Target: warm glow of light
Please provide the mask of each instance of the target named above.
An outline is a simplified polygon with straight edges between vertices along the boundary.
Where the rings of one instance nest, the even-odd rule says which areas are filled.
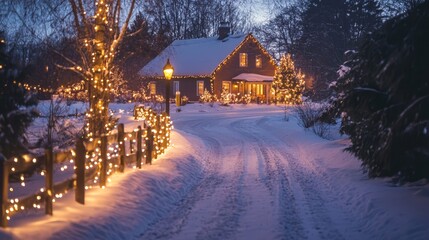
[[[174,70],[173,66],[170,63],[169,59],[167,59],[167,62],[163,69],[164,75],[166,79],[167,80],[171,80]]]

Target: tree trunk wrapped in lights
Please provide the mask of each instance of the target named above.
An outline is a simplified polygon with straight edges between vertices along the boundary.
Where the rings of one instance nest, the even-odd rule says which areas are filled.
[[[94,46],[94,51],[92,54],[92,66],[91,71],[93,76],[89,84],[89,95],[90,110],[88,114],[89,124],[88,135],[89,137],[98,136],[108,131],[108,117],[109,89],[110,89],[109,82],[109,63],[107,59],[109,52],[105,49],[106,41],[110,37],[106,37],[107,25],[106,27],[108,8],[107,3],[103,5],[103,1],[99,1],[97,5],[95,17],[95,38],[93,42]]]
[[[291,58],[290,53],[282,56],[279,66],[277,67],[272,86],[272,92],[274,93],[276,102],[282,102],[289,105],[298,104],[302,104],[302,94],[304,90],[304,75],[300,71],[296,71],[293,60]]]
[[[112,68],[112,64],[118,45],[123,39],[135,5],[135,0],[126,1],[116,0],[101,0],[95,1],[95,8],[93,12],[93,20],[85,14],[92,11],[87,11],[85,3],[81,0],[69,0],[73,12],[74,22],[80,47],[79,51],[82,62],[78,63],[68,59],[72,67],[59,66],[71,70],[81,75],[86,83],[89,97],[89,109],[87,113],[87,121],[85,130],[89,139],[100,136],[109,131],[115,125],[109,120],[108,109],[109,99],[111,90],[110,75]],[[122,22],[121,11],[128,8],[128,13]],[[121,27],[118,26],[122,23]]]

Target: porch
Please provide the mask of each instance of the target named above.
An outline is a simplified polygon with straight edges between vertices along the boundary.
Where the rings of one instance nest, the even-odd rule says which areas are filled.
[[[273,79],[273,76],[268,76],[250,73],[242,73],[233,78],[232,79],[232,85],[231,94],[242,95],[246,94],[250,95],[252,101],[259,103],[269,103],[273,97],[271,93],[271,87]]]

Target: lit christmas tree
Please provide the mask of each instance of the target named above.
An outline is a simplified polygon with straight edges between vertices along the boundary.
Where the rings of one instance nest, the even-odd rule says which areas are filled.
[[[299,71],[297,72],[295,68],[294,63],[291,58],[290,54],[286,54],[281,57],[280,63],[276,70],[272,86],[272,91],[274,94],[276,103],[281,102],[289,105],[300,104],[302,103],[302,94],[304,90],[304,75]]]

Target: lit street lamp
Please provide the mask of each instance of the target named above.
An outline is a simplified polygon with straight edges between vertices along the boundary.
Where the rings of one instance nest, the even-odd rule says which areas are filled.
[[[170,63],[169,59],[167,59],[167,62],[164,67],[163,70],[166,81],[166,97],[165,95],[166,103],[166,111],[167,115],[170,115],[170,81],[172,77],[174,70],[173,66]]]

